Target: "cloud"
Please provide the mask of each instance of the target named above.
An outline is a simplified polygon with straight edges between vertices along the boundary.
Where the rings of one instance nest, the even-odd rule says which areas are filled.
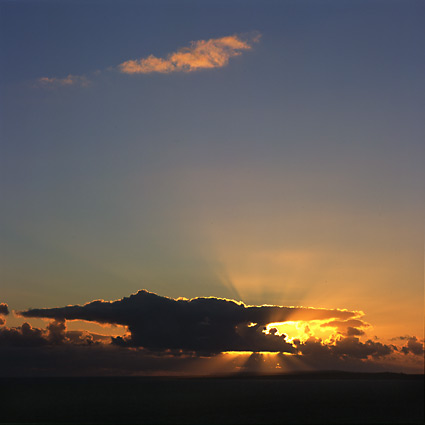
[[[0,303],[0,315],[7,315],[9,314],[8,305],[5,303]]]
[[[365,333],[363,330],[353,327],[348,326],[347,328],[346,335],[349,336],[357,336],[364,335]]]
[[[334,320],[324,323],[319,326],[324,327],[329,327],[337,329],[339,333],[348,336],[357,336],[364,335],[365,333],[362,328],[366,328],[370,326],[367,322],[364,321],[359,318],[354,319],[342,320]]]
[[[0,347],[32,347],[57,346],[66,344],[79,345],[90,345],[94,343],[110,342],[111,338],[107,336],[92,334],[86,331],[67,331],[65,321],[61,320],[55,320],[47,325],[46,329],[33,328],[29,323],[25,323],[20,326],[8,328],[9,327],[0,328]]]
[[[38,346],[47,345],[48,341],[45,337],[43,330],[37,328],[33,328],[29,323],[24,323],[22,326],[14,328],[9,328],[5,327],[0,329],[0,347],[5,346],[30,347],[34,347]]]
[[[261,305],[252,307],[233,300],[217,298],[172,299],[143,290],[137,293],[116,301],[97,300],[81,306],[77,305],[57,308],[33,309],[20,312],[22,316],[54,319],[44,329],[34,328],[28,323],[12,328],[0,327],[0,375],[53,375],[68,374],[72,375],[145,374],[192,374],[231,373],[241,369],[265,372],[262,368],[271,358],[285,366],[286,370],[349,370],[354,371],[405,370],[418,371],[422,367],[423,345],[416,337],[401,337],[404,347],[398,347],[371,340],[360,339],[368,325],[361,320],[362,312],[343,310]],[[335,328],[335,333],[326,340],[316,337],[312,332],[306,340],[290,339],[271,328],[267,334],[264,327],[271,323],[291,321],[295,318],[301,321],[323,321],[326,326]],[[66,320],[83,320],[105,323],[127,325],[129,333],[122,337],[113,337],[95,334],[82,330],[67,331]],[[65,360],[73,362],[69,371]],[[270,373],[277,371],[271,363]],[[9,367],[1,367],[3,359]],[[246,352],[252,352],[253,356],[247,357]],[[240,352],[231,354],[225,352]]]
[[[85,87],[90,84],[89,80],[84,76],[81,76],[69,74],[66,78],[59,78],[51,77],[53,78],[45,77],[39,78],[37,81],[37,86],[47,88],[54,88],[66,86],[80,86]]]
[[[254,32],[249,35],[232,35],[214,39],[193,41],[191,42],[189,47],[181,48],[175,52],[169,54],[164,58],[159,58],[152,55],[139,59],[125,61],[116,67],[122,73],[129,74],[139,74],[160,73],[164,74],[174,72],[191,72],[203,69],[220,68],[227,65],[230,58],[241,55],[243,51],[251,50],[253,44],[259,41],[261,35],[257,32]],[[34,86],[40,88],[46,88],[53,89],[61,87],[78,86],[85,87],[89,85],[90,81],[86,76],[70,74],[64,78],[50,77],[45,77],[39,78]],[[104,71],[98,70],[91,74],[96,77]],[[111,67],[107,70],[114,70],[115,67]]]
[[[235,35],[220,38],[205,40],[192,41],[189,47],[185,47],[167,55],[165,58],[159,58],[152,55],[141,59],[125,61],[118,66],[120,71],[127,74],[146,74],[155,72],[160,73],[183,72],[191,72],[203,69],[220,68],[227,65],[230,58],[241,55],[242,51],[251,49],[253,44],[259,40],[259,33],[254,36],[246,37]]]
[[[8,315],[9,314],[8,305],[5,303],[0,303],[0,326],[4,325],[6,322],[6,321],[2,316]]]
[[[322,320],[331,319],[348,320],[359,315],[359,313],[335,309],[331,310],[300,307],[262,306],[247,306],[243,303],[232,300],[216,298],[173,299],[160,296],[142,289],[136,294],[111,302],[97,300],[82,306],[71,306],[47,309],[32,309],[19,313],[25,317],[38,317],[62,320],[83,320],[128,326],[130,333],[129,337],[118,337],[114,339],[116,345],[142,347],[152,350],[178,349],[205,352],[242,351],[272,351],[293,352],[293,346],[285,340],[286,335],[267,334],[263,332],[265,326],[270,323],[292,320]]]
[[[366,359],[370,356],[375,358],[379,358],[391,354],[395,349],[391,346],[370,340],[368,340],[364,343],[354,336],[351,336],[346,338],[341,338],[336,341],[335,345],[330,345],[331,352],[338,356],[344,356],[352,358]]]
[[[424,346],[423,342],[419,341],[415,336],[411,337],[407,340],[407,344],[403,347],[402,346],[401,352],[405,354],[406,355],[410,353],[414,355],[421,356],[425,355],[424,354]]]
[[[306,363],[317,364],[329,364],[329,367],[339,365],[358,365],[360,361],[375,361],[391,354],[395,351],[395,347],[370,340],[363,342],[358,338],[353,336],[346,337],[340,336],[331,343],[326,343],[319,338],[311,336],[307,341],[294,340],[293,342],[296,348],[297,355]]]

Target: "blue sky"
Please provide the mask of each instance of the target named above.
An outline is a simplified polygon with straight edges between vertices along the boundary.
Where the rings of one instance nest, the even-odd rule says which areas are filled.
[[[82,303],[98,298],[116,299],[142,288],[170,297],[214,296],[236,298],[252,304],[270,303],[364,310],[384,336],[392,332],[423,333],[424,96],[424,65],[423,2],[415,1],[142,1],[34,1],[1,1],[0,89],[1,93],[2,299],[15,309]],[[230,36],[249,37],[260,34],[259,41],[230,59],[225,66],[193,71],[131,75],[120,72],[117,65],[153,55],[162,59],[193,42]],[[85,77],[90,83],[48,87],[38,83],[41,78],[65,79],[69,75]]]

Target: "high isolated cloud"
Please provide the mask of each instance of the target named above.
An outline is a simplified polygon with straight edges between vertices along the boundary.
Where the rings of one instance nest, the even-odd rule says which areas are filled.
[[[181,72],[190,72],[202,69],[219,68],[228,64],[230,58],[240,55],[242,51],[251,49],[253,43],[259,40],[259,34],[246,38],[236,35],[219,38],[206,40],[192,41],[189,47],[182,48],[175,52],[169,54],[164,58],[159,58],[152,55],[136,60],[128,60],[119,65],[119,70],[124,73],[131,74],[146,74],[156,72],[160,73]]]
[[[204,40],[192,41],[189,47],[185,47],[167,55],[164,59],[150,55],[148,57],[134,60],[129,60],[122,63],[117,67],[120,72],[130,74],[168,73],[175,72],[191,72],[203,69],[218,68],[225,67],[228,63],[230,58],[241,55],[243,51],[252,49],[252,45],[260,40],[260,34],[256,32],[248,36],[236,35],[227,36],[219,38]],[[53,89],[61,87],[78,86],[85,87],[90,84],[90,80],[84,75],[74,75],[70,74],[64,78],[50,77],[43,77],[38,79],[34,85],[36,87]],[[101,74],[103,72],[99,70],[92,74],[93,76]],[[112,67],[109,70],[116,68]]]
[[[273,322],[283,322],[289,320],[324,320],[337,319],[342,321],[357,317],[361,313],[335,309],[331,310],[297,307],[263,306],[249,306],[230,300],[214,298],[196,298],[189,300],[181,299],[175,300],[157,295],[141,289],[138,293],[114,302],[94,301],[83,306],[72,306],[48,309],[32,309],[19,313],[26,317],[37,317],[73,320],[77,319],[105,323],[127,325],[131,335],[127,338],[116,337],[115,343],[119,345],[142,347],[153,350],[176,349],[211,352],[234,351],[273,351],[294,352],[294,347],[285,340],[285,335],[267,334],[263,333],[264,326]]]
[[[37,80],[38,86],[48,88],[55,88],[65,86],[71,86],[75,85],[84,87],[89,85],[89,80],[85,76],[81,76],[73,75],[69,74],[66,78],[55,78],[43,77]]]

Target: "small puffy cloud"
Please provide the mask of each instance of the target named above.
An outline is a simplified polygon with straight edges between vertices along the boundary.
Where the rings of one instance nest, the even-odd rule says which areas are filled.
[[[423,342],[419,341],[415,336],[408,338],[407,343],[401,350],[406,355],[410,353],[419,356],[423,356],[424,354],[424,346]]]
[[[63,343],[66,337],[66,328],[65,321],[61,320],[55,320],[48,325],[47,328],[48,333],[47,338],[50,344],[55,345],[59,345],[59,344]]]
[[[1,326],[5,325],[6,321],[3,316],[7,315],[9,314],[8,305],[5,303],[0,303],[0,326]]]
[[[9,314],[8,305],[5,303],[0,303],[0,315],[7,315]]]
[[[220,38],[205,40],[192,41],[189,47],[185,47],[167,55],[165,58],[159,58],[152,55],[141,59],[125,61],[118,66],[120,71],[127,74],[145,74],[152,73],[191,72],[203,69],[219,68],[227,65],[230,58],[241,55],[242,51],[251,49],[253,43],[257,42],[260,36],[258,34],[250,37],[244,37],[236,35],[228,36]]]
[[[63,78],[47,77],[42,77],[37,80],[37,86],[45,88],[54,88],[66,86],[81,86],[85,87],[89,85],[89,80],[85,76],[81,76],[69,74],[69,75]]]

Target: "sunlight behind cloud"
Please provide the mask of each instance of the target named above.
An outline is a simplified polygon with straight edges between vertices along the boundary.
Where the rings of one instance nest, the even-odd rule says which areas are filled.
[[[325,321],[287,321],[283,322],[271,323],[266,326],[264,332],[267,334],[275,333],[277,335],[287,335],[286,341],[291,342],[296,339],[302,341],[306,341],[309,337],[313,336],[317,338],[321,338],[323,340],[328,340],[331,336],[335,335],[335,328],[326,327],[328,328],[321,327],[321,324]]]

